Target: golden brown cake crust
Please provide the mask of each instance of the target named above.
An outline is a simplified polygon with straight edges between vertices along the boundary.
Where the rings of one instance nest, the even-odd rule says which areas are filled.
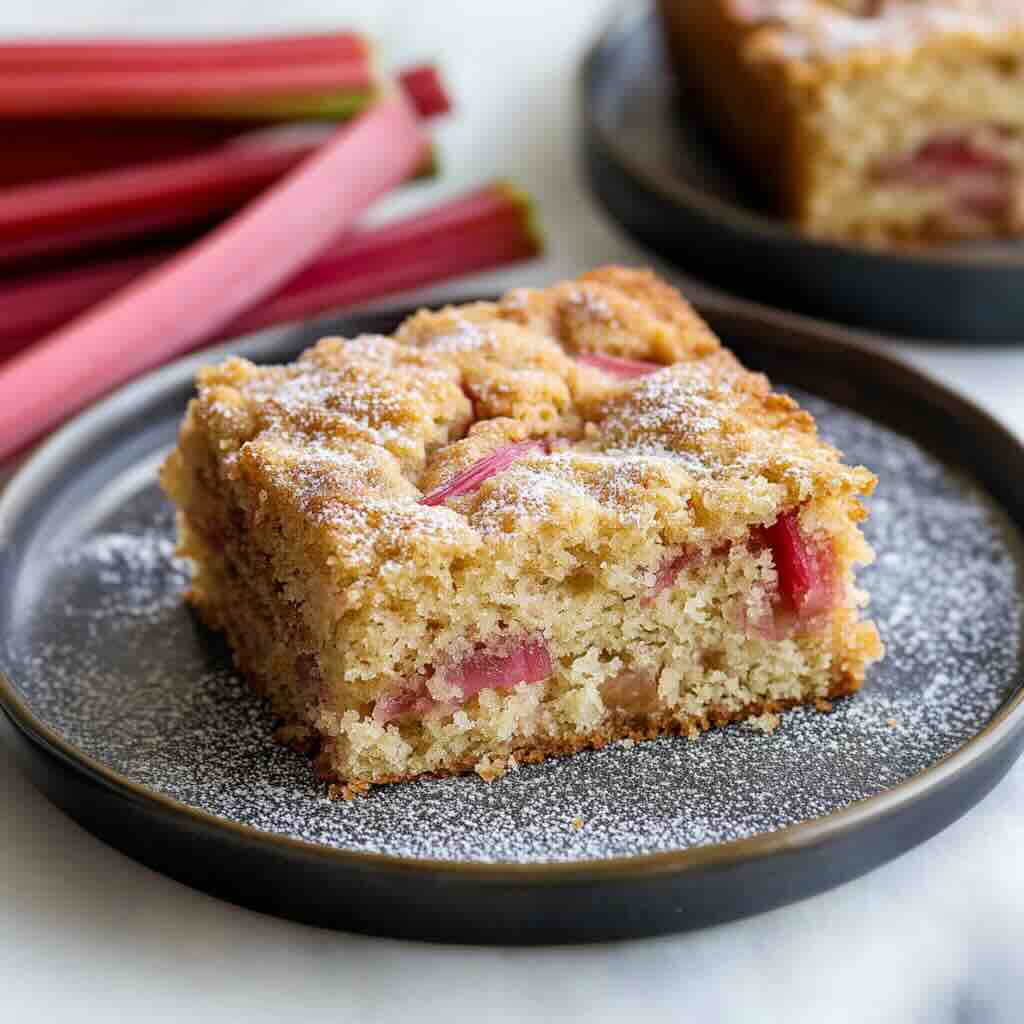
[[[795,698],[753,702],[738,708],[711,707],[704,715],[679,716],[666,713],[649,715],[642,719],[618,718],[587,734],[513,747],[493,760],[481,764],[477,759],[468,759],[426,774],[433,779],[475,773],[486,781],[492,781],[519,765],[540,763],[548,758],[572,755],[585,750],[600,750],[612,743],[624,741],[642,742],[663,737],[683,737],[693,740],[706,730],[777,714],[804,702]],[[317,761],[319,775],[329,783],[328,792],[333,799],[351,800],[367,792],[370,784],[349,782],[339,778],[329,761]],[[862,685],[849,677],[835,682],[826,695],[815,699],[815,709],[821,714],[833,710],[830,701],[853,694]],[[373,784],[392,784],[412,781],[421,776],[396,774],[375,779]],[[308,742],[300,741],[295,748],[305,753],[312,752]],[[773,732],[777,723],[762,727],[762,731]]]

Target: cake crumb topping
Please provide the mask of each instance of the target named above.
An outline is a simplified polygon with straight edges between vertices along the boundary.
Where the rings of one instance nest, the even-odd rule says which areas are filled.
[[[361,571],[378,559],[422,561],[424,544],[469,554],[489,536],[511,533],[542,521],[556,527],[593,512],[612,529],[615,524],[649,522],[674,544],[693,531],[701,542],[734,526],[738,514],[746,524],[770,522],[780,508],[807,500],[811,493],[868,494],[875,478],[865,469],[843,466],[838,452],[818,438],[811,418],[723,349],[680,295],[647,272],[608,267],[543,292],[519,288],[500,301],[415,313],[392,337],[325,338],[288,366],[261,367],[237,358],[203,371],[190,415],[212,423],[236,470],[257,483],[270,504],[292,494],[305,516],[347,540],[339,566]],[[417,504],[505,445],[523,444],[531,438],[548,438],[549,452],[532,451],[482,483],[472,494],[449,498],[433,509]],[[663,368],[623,380],[576,362],[576,350],[647,361]]]

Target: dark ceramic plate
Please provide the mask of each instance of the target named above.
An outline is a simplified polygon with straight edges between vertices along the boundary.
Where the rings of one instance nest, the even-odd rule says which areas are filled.
[[[862,576],[889,651],[862,692],[827,715],[794,710],[771,738],[734,726],[693,741],[674,739],[586,754],[521,769],[488,786],[475,776],[387,787],[351,804],[326,800],[305,759],[270,742],[271,719],[234,674],[219,639],[202,630],[181,604],[187,574],[173,556],[172,512],[154,484],[157,465],[173,441],[200,356],[169,367],[127,388],[73,422],[31,459],[0,499],[0,692],[26,769],[42,791],[85,827],[147,865],[225,899],[303,921],[357,931],[445,941],[540,943],[606,939],[694,928],[792,901],[861,874],[944,828],[987,792],[1009,767],[1024,742],[1021,528],[1024,524],[1024,452],[1006,431],[977,409],[906,368],[836,335],[755,319],[723,306],[704,310],[739,355],[800,395],[818,416],[822,432],[882,478],[867,529],[880,557]],[[401,315],[393,311],[268,332],[232,346],[256,359],[286,360],[322,333],[390,330]]]
[[[808,239],[766,211],[744,173],[717,144],[696,98],[677,88],[666,61],[658,22],[646,3],[617,18],[585,58],[582,72],[583,140],[586,168],[595,196],[629,233],[670,261],[729,290],[772,305],[895,334],[941,339],[1017,342],[1024,340],[1024,243],[952,245],[925,251],[886,252]]]

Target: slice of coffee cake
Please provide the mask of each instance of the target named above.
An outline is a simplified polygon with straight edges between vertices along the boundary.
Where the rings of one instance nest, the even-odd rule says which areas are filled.
[[[921,245],[956,240],[1024,236],[1024,4],[1019,0],[658,0],[669,50],[680,80],[698,92],[725,141],[773,196],[779,211],[812,236],[877,245]]]
[[[473,770],[490,777],[515,763],[631,737],[684,733],[853,692],[882,648],[872,623],[857,621],[865,596],[854,586],[853,567],[873,557],[857,526],[875,477],[818,439],[812,417],[737,362],[678,293],[649,273],[609,267],[547,290],[513,290],[500,301],[416,313],[392,337],[326,338],[290,365],[261,367],[237,358],[204,370],[161,480],[179,508],[181,548],[197,567],[190,599],[208,622],[226,632],[240,666],[283,719],[281,737],[316,747],[319,769],[347,795],[378,783]]]

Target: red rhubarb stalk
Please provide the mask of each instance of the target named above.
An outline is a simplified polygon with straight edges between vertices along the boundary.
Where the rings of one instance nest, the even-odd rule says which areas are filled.
[[[251,124],[244,128],[236,122],[225,123],[211,120],[87,119],[11,120],[0,122],[0,135],[5,147],[4,159],[0,164],[0,187],[37,183],[56,178],[85,175],[95,172],[198,153],[237,136],[244,130],[252,130]]]
[[[180,254],[0,368],[0,458],[10,455],[83,405],[137,374],[187,350],[212,335],[246,309],[277,288],[352,223],[371,202],[406,178],[420,163],[428,145],[410,104],[398,96],[377,106],[338,132],[332,141],[226,223]]]
[[[102,72],[50,71],[42,74],[0,70],[0,117],[92,115],[182,109],[186,111],[210,103],[346,92],[370,91],[375,84],[372,68],[366,60],[352,59],[330,65],[318,64],[247,68],[167,70],[144,72],[130,70]]]
[[[230,325],[220,336],[235,336],[276,324],[297,320],[335,309],[346,308],[386,296],[517,262],[535,256],[538,250],[530,238],[523,236],[521,229],[485,226],[469,232],[461,238],[445,237],[437,239],[429,248],[404,252],[382,249],[360,256],[343,257],[310,267],[309,278],[288,285],[276,296],[258,305]],[[310,279],[321,277],[319,282]]]
[[[283,110],[267,101],[244,110],[245,125],[239,124],[238,116],[224,121],[208,115],[197,119],[145,117],[120,118],[10,119],[0,122],[0,136],[5,146],[4,159],[0,164],[0,187],[32,183],[178,157],[205,151],[255,128],[294,119],[288,108],[302,99],[291,99]],[[400,72],[397,78],[422,118],[447,112],[452,106],[436,68],[422,67]],[[332,100],[328,96],[319,98],[321,103]]]
[[[299,134],[288,131],[265,131],[240,136],[202,153],[0,191],[0,265],[46,253],[61,252],[91,244],[202,221],[239,206],[311,155],[330,135],[316,130]]]
[[[153,40],[123,38],[68,40],[26,40],[0,44],[0,70],[40,71],[48,69],[102,70],[127,69],[146,71],[162,68],[189,68],[262,66],[293,61],[365,59],[370,56],[370,44],[366,38],[352,31],[326,34],[212,39],[178,38]]]
[[[176,105],[164,113],[228,121],[275,122],[301,120],[340,120],[353,116],[374,100],[375,93],[372,89],[348,90],[314,93],[285,93],[247,98],[219,99],[212,97],[187,105]],[[437,69],[429,65],[399,71],[397,78],[398,83],[422,118],[446,114],[451,108],[451,102]]]
[[[541,247],[528,201],[512,187],[497,182],[434,208],[381,226],[346,233],[276,292],[217,333],[222,338],[257,328],[309,316],[458,276],[485,270],[537,255]],[[172,253],[159,248],[135,256],[85,267],[38,275],[0,285],[0,355],[9,354],[115,292]]]
[[[663,368],[660,364],[614,356],[601,353],[582,353],[577,356],[577,360],[583,364],[595,367],[613,376],[625,379],[648,375]]]

